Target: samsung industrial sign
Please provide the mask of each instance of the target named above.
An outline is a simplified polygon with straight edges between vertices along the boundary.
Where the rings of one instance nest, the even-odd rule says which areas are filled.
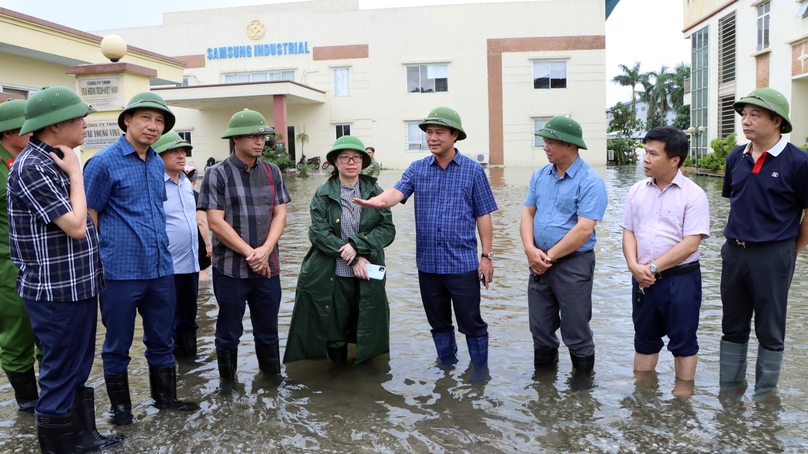
[[[287,42],[267,44],[260,44],[237,46],[228,46],[207,48],[207,60],[240,58],[263,57],[279,55],[309,54],[310,52],[307,40],[306,42]]]

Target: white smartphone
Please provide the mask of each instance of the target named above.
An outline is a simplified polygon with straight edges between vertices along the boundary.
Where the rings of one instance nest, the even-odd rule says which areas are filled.
[[[384,277],[386,270],[387,269],[383,266],[371,264],[366,264],[366,269],[368,273],[369,278],[377,280],[382,280]]]

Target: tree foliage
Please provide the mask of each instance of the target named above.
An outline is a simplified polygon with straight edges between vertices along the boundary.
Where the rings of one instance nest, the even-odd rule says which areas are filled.
[[[294,167],[295,163],[289,155],[283,143],[276,143],[283,138],[282,134],[275,132],[272,133],[268,134],[268,139],[265,144],[264,149],[260,158],[265,161],[276,164],[282,171],[290,167]]]
[[[620,64],[618,66],[623,73],[614,77],[612,81],[622,86],[631,87],[631,111],[636,113],[636,93],[635,89],[636,85],[640,84],[642,78],[642,74],[640,70],[640,62],[635,62],[634,66],[630,68],[626,65]]]

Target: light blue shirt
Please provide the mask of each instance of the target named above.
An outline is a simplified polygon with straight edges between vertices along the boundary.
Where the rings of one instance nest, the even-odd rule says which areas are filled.
[[[164,174],[165,186],[168,199],[164,202],[166,217],[166,230],[169,241],[169,248],[173,261],[175,274],[189,274],[199,271],[198,256],[198,233],[196,219],[196,205],[192,185],[184,173],[180,171],[178,184],[168,174]]]
[[[546,252],[561,240],[578,223],[578,216],[599,221],[603,218],[608,202],[605,185],[599,174],[579,156],[566,171],[563,177],[559,178],[554,164],[548,164],[535,171],[531,178],[529,190],[524,206],[537,207],[534,219],[534,246]],[[594,230],[591,236],[577,251],[585,252],[593,249],[596,242],[596,234]]]

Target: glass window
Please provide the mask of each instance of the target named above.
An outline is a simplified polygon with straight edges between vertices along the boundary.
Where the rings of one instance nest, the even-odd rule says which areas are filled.
[[[349,68],[334,68],[334,96],[337,97],[349,96]]]
[[[533,125],[534,141],[533,148],[542,148],[545,144],[544,137],[538,136],[534,134],[544,127],[546,123],[551,117],[537,117],[533,119]]]
[[[448,65],[419,65],[415,66],[406,66],[407,82],[407,93],[423,93],[444,92],[448,92]]]
[[[408,150],[427,150],[428,146],[426,142],[426,136],[419,126],[420,121],[414,121],[410,122],[406,122],[406,130]]]
[[[268,81],[282,81],[280,80],[294,81],[295,71],[285,71],[255,72],[249,73],[227,74],[225,76],[225,83],[263,82]]]
[[[344,135],[350,135],[350,125],[348,124],[342,124],[340,125],[336,125],[336,137],[337,139],[343,136]]]
[[[770,48],[769,36],[770,14],[770,1],[757,6],[757,49],[758,51]]]
[[[534,89],[548,89],[567,88],[567,61],[563,60],[558,61],[546,60],[538,60],[533,62],[533,79]]]

